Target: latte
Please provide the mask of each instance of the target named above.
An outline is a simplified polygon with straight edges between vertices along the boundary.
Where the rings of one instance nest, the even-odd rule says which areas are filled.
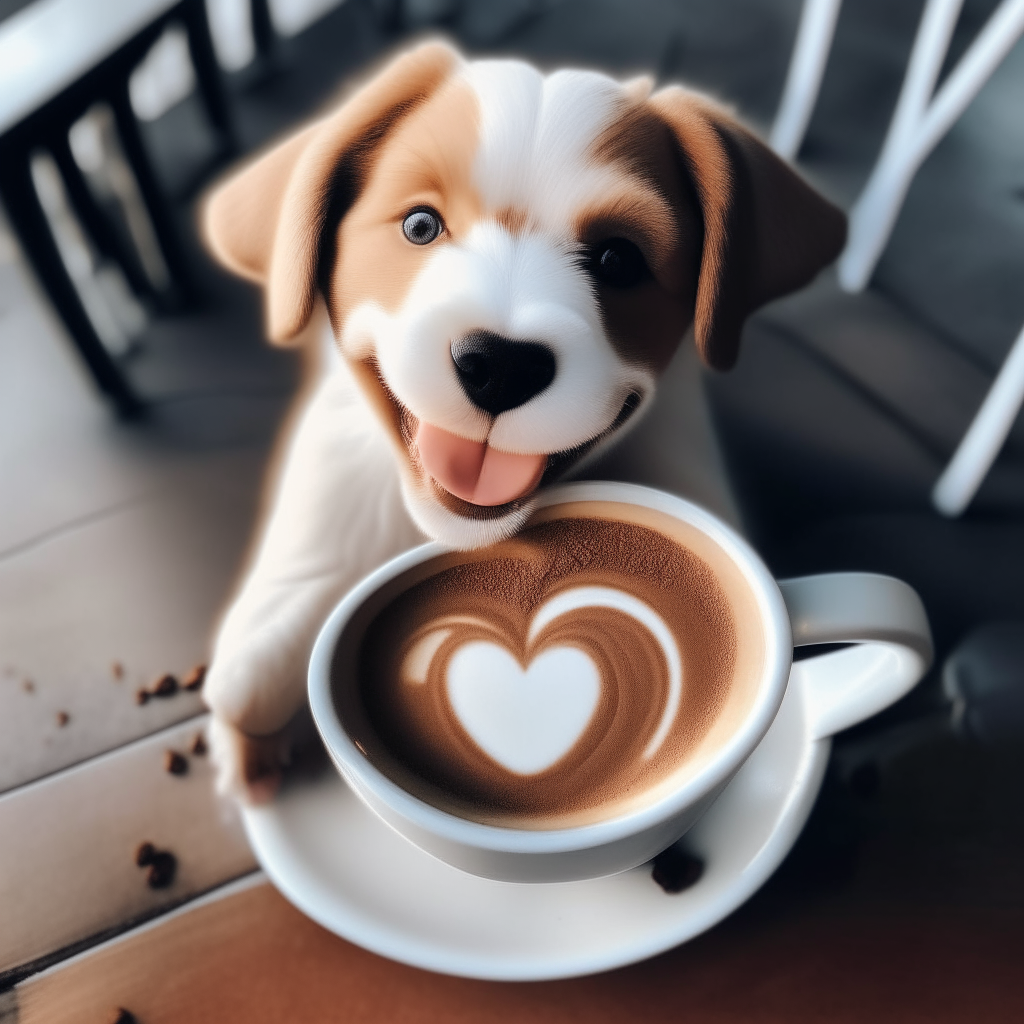
[[[370,761],[405,790],[450,813],[484,823],[531,829],[563,828],[605,820],[657,800],[708,761],[745,718],[757,689],[765,649],[758,615],[747,614],[752,598],[741,572],[694,528],[653,510],[602,502],[586,502],[545,510],[519,536],[486,549],[440,555],[392,581],[350,621],[336,649],[333,671],[335,705],[346,729]]]

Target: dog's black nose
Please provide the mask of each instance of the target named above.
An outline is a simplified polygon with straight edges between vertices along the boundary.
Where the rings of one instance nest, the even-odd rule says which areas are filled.
[[[556,373],[555,354],[545,345],[531,341],[512,340],[487,331],[475,331],[455,341],[451,347],[451,353],[460,382],[467,396],[475,405],[494,416],[522,405],[549,386]]]

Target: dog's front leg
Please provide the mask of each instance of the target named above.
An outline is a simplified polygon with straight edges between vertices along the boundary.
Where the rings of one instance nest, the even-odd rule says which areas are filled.
[[[389,558],[423,539],[404,509],[395,459],[385,435],[363,400],[346,368],[335,363],[304,411],[288,450],[253,563],[220,626],[204,691],[206,702],[215,714],[210,734],[220,790],[251,802],[268,800],[275,790],[288,755],[287,727],[304,701],[307,663],[317,632],[333,605],[358,579]]]

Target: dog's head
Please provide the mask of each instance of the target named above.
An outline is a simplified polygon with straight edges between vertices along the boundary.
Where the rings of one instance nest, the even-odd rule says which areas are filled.
[[[754,308],[805,283],[837,255],[845,236],[845,218],[719,107],[701,95],[673,86],[652,94],[648,79],[621,83],[596,72],[567,70],[545,76],[527,64],[510,60],[467,62],[445,44],[427,43],[398,58],[337,111],[282,143],[216,190],[206,207],[205,235],[226,266],[265,285],[269,337],[285,345],[302,331],[322,294],[340,347],[396,443],[408,509],[427,534],[464,548],[514,533],[530,512],[531,495],[616,436],[652,398],[656,382],[691,323],[700,355],[712,368],[727,369],[736,360],[742,323]]]

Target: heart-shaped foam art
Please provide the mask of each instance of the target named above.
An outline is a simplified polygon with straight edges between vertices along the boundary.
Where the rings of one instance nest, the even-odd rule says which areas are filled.
[[[571,647],[552,647],[535,656],[525,671],[505,648],[486,641],[475,641],[458,648],[447,665],[447,690],[456,716],[471,738],[490,758],[512,772],[529,776],[546,770],[564,757],[580,739],[597,706],[602,685],[598,668],[586,653]]]
[[[602,682],[599,668],[585,651],[575,646],[549,647],[536,655],[524,669],[506,648],[490,641],[474,640],[455,649],[447,662],[447,691],[455,716],[472,739],[488,756],[508,770],[525,776],[549,769],[571,751],[583,735],[598,705]],[[631,617],[647,629],[660,647],[668,670],[668,695],[658,728],[643,754],[650,758],[662,743],[679,707],[682,685],[681,657],[672,632],[652,608],[630,595],[610,588],[584,587],[566,591],[545,603],[533,618],[528,637],[532,644],[555,620],[589,608],[608,609]],[[406,658],[403,675],[412,682],[425,677],[440,646],[450,637],[455,623],[427,633]]]

